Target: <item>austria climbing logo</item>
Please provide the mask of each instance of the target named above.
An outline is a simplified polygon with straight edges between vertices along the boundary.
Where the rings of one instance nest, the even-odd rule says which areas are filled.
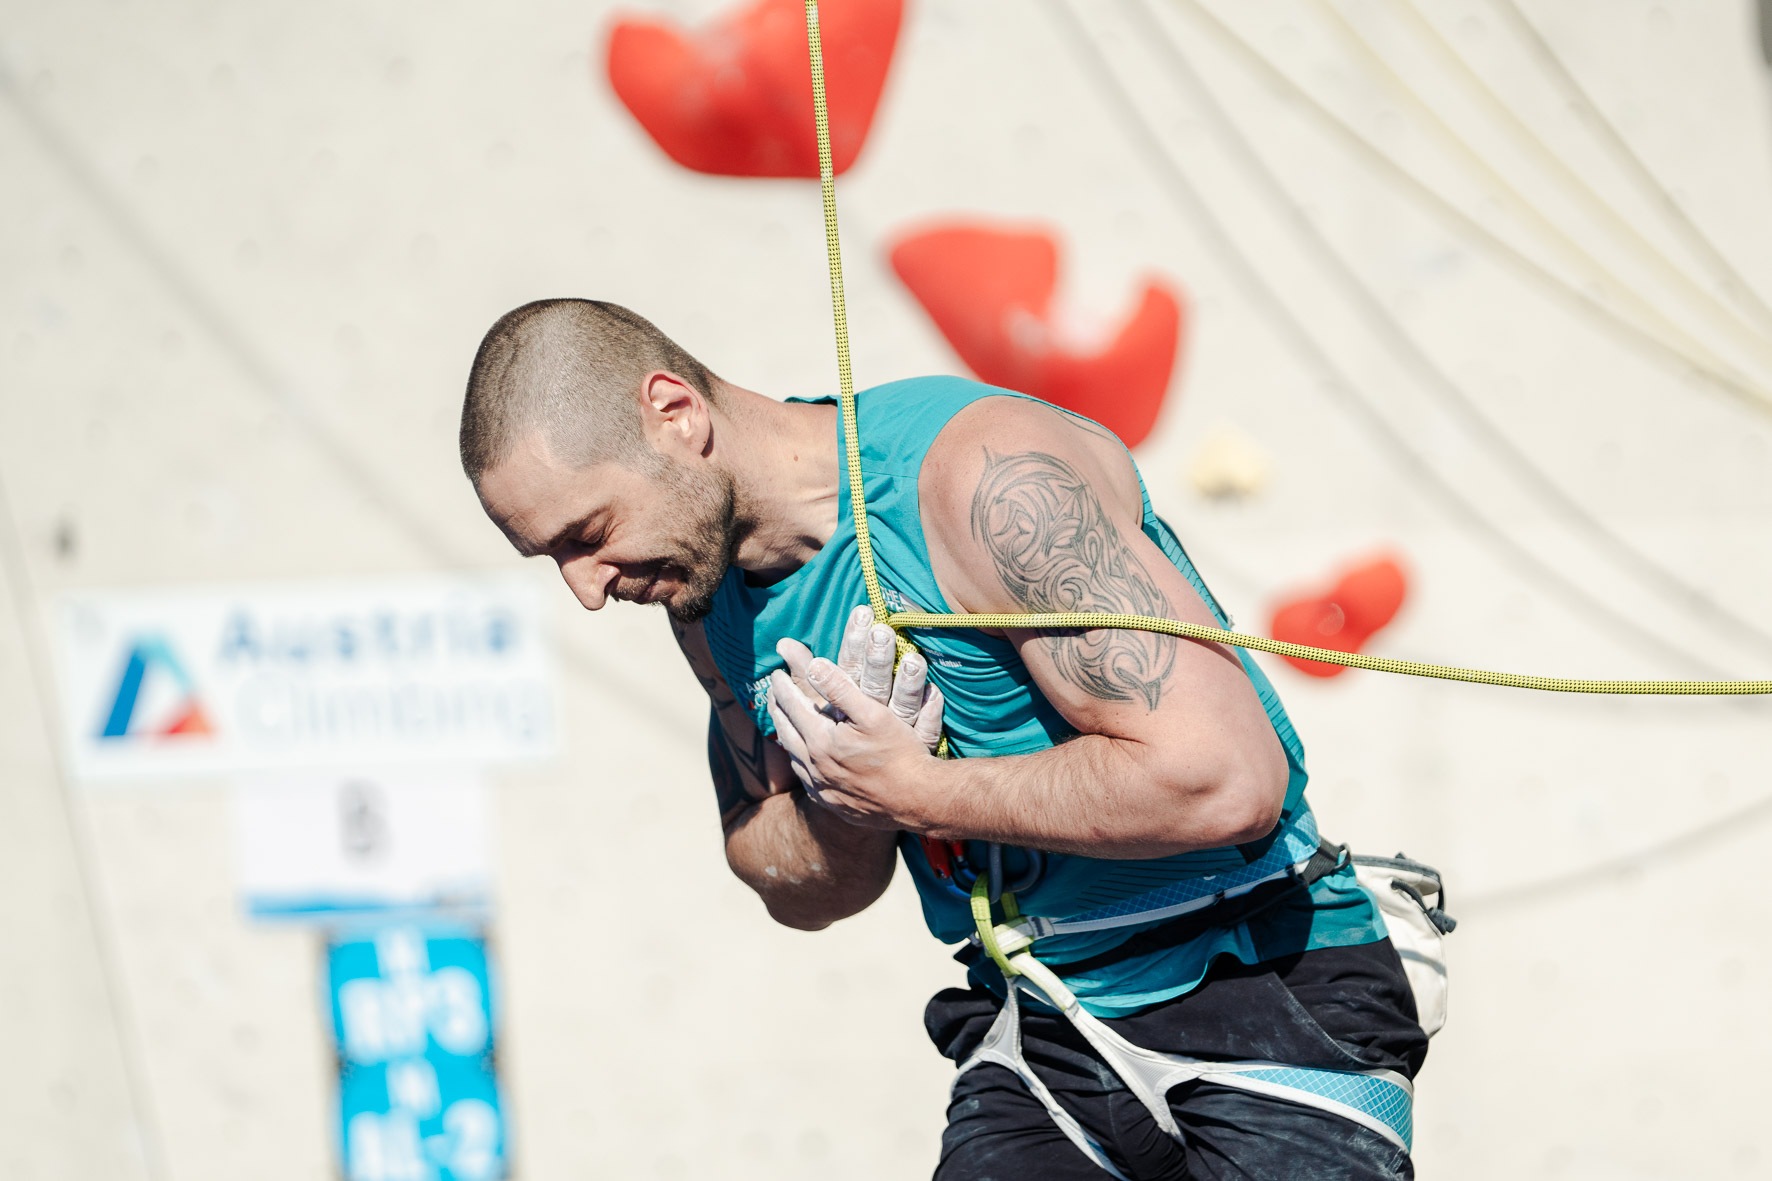
[[[416,578],[231,587],[77,592],[62,599],[60,668],[71,770],[81,779],[206,775],[310,766],[336,767],[372,763],[443,765],[546,758],[553,754],[555,733],[548,645],[542,642],[538,592],[531,578],[436,575]]]
[[[194,681],[166,638],[153,634],[136,636],[126,650],[98,735],[103,741],[130,738],[170,739],[213,735],[214,728],[197,692]]]

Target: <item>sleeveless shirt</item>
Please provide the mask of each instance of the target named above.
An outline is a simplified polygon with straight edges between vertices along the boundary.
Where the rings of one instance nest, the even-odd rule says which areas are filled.
[[[863,483],[876,567],[889,609],[949,612],[930,567],[916,490],[923,460],[936,437],[958,411],[984,397],[1024,395],[953,377],[926,377],[890,383],[856,395]],[[768,676],[783,665],[773,646],[782,637],[795,637],[817,653],[834,659],[848,613],[867,599],[857,548],[847,479],[840,479],[836,532],[804,565],[768,586],[752,585],[737,566],[728,571],[703,626],[716,666],[763,734],[774,733],[766,706]],[[1359,945],[1385,937],[1381,917],[1345,866],[1310,886],[1308,906],[1275,907],[1243,923],[1209,929],[1189,941],[1099,967],[1065,981],[1096,1016],[1118,1016],[1182,994],[1196,986],[1218,954],[1253,963],[1318,947]],[[1271,683],[1247,652],[1235,650],[1287,755],[1289,779],[1280,826],[1263,842],[1144,860],[1109,860],[1063,854],[1004,849],[1004,880],[1012,883],[1037,867],[1038,879],[1015,894],[1022,914],[1066,917],[1135,897],[1167,883],[1241,868],[1263,853],[1276,835],[1308,817],[1304,749]],[[1028,753],[1050,748],[1075,732],[1038,689],[1011,642],[975,629],[940,629],[913,635],[946,699],[944,724],[952,752],[961,758]],[[916,840],[906,836],[899,849],[918,890],[929,930],[945,943],[963,940],[974,931],[966,892],[933,871]],[[1152,924],[1042,938],[1035,952],[1053,967],[1099,956]],[[1222,628],[1230,624],[1173,533],[1154,512],[1140,476],[1144,532],[1198,592]],[[974,980],[1001,993],[1001,977],[987,959],[972,966]],[[987,847],[975,841],[967,846],[971,864],[983,865]],[[840,464],[847,452],[840,415],[837,427]]]

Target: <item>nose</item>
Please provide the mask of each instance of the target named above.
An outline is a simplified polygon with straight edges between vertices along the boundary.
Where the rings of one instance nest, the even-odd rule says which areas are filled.
[[[601,609],[608,600],[609,587],[619,574],[618,567],[596,560],[592,555],[587,554],[556,559],[563,578],[575,596],[587,610],[595,611]]]

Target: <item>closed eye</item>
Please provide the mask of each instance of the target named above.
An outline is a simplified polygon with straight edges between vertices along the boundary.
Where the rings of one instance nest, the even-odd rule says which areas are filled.
[[[528,555],[560,555],[567,552],[588,552],[604,545],[610,532],[605,525],[600,525],[593,531],[590,520],[586,516],[562,528],[538,548],[524,551]]]

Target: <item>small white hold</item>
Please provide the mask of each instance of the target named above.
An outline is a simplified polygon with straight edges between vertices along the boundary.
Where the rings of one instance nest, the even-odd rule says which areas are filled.
[[[1211,500],[1238,500],[1256,495],[1265,488],[1271,466],[1266,455],[1250,437],[1231,425],[1222,422],[1211,428],[1190,464],[1188,474],[1193,487],[1202,495]]]

